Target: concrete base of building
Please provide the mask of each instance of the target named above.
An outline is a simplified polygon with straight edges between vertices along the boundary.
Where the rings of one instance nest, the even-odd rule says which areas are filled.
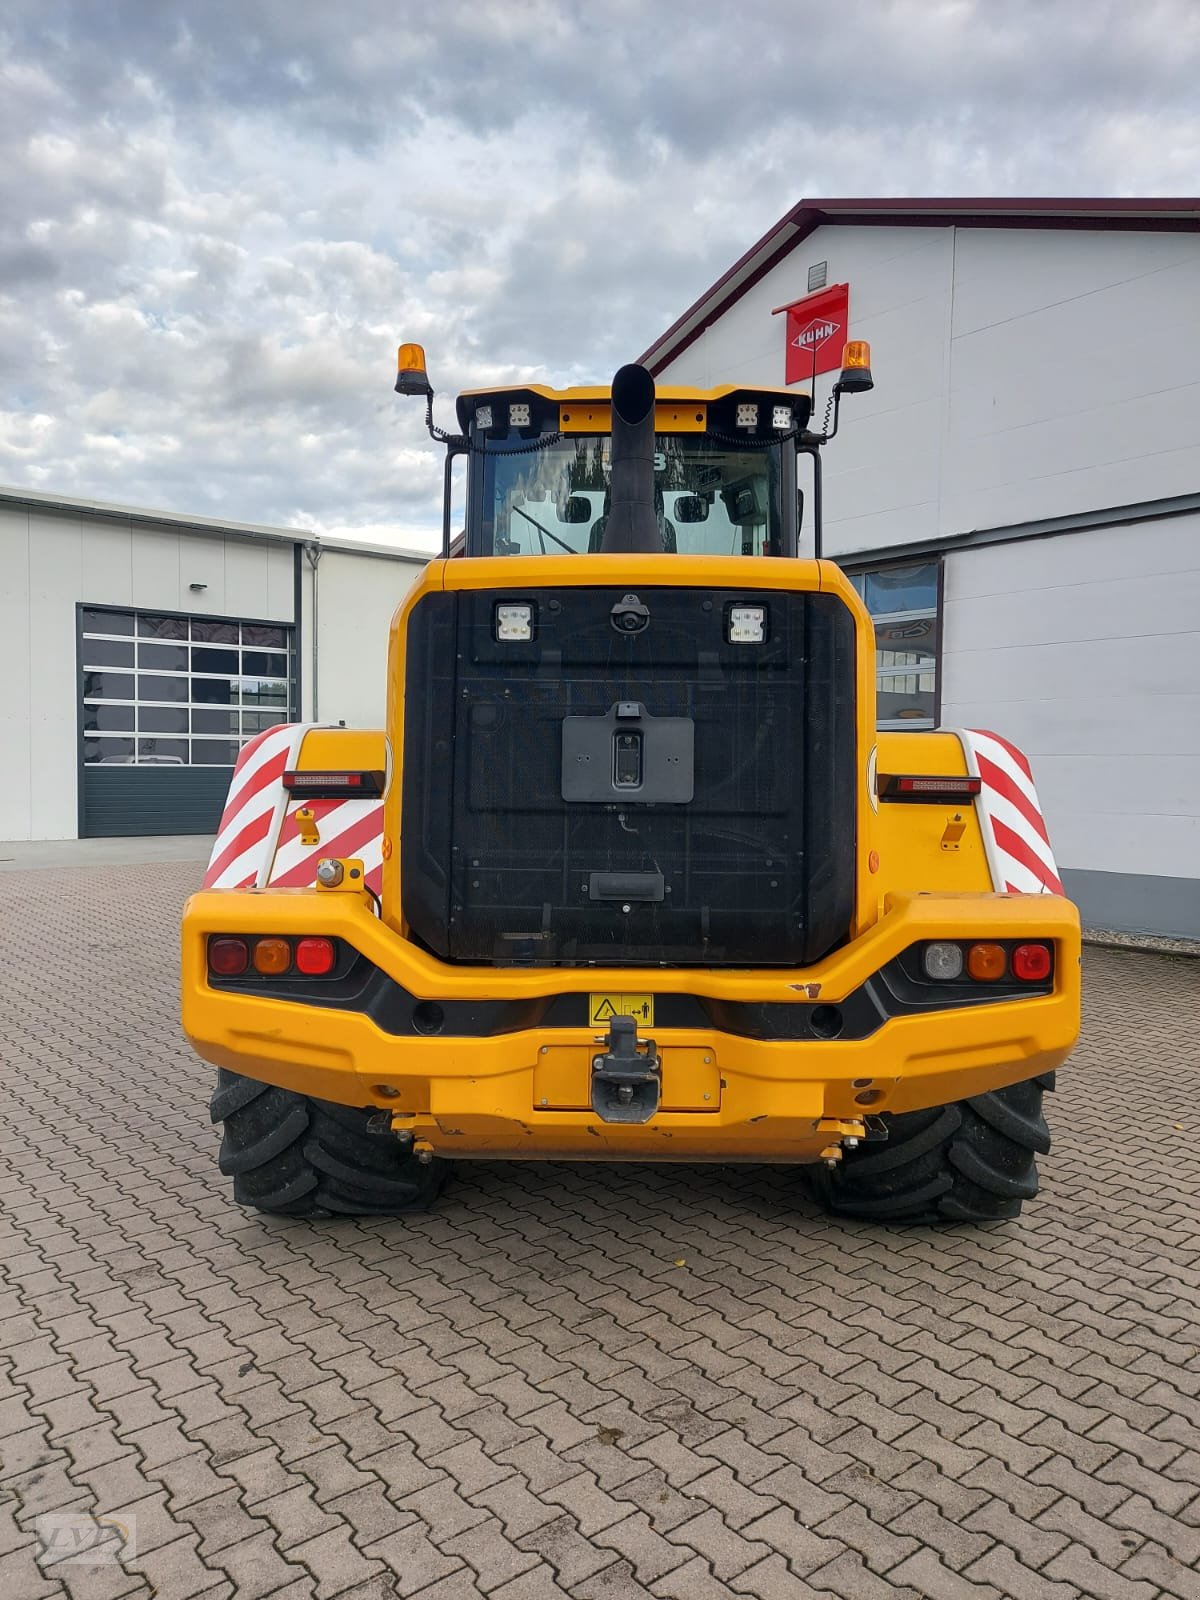
[[[1060,872],[1067,893],[1078,905],[1085,928],[1135,934],[1148,934],[1171,939],[1200,940],[1200,880],[1194,879],[1064,868]]]

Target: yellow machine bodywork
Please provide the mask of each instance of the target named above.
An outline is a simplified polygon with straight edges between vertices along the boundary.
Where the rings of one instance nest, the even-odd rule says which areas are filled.
[[[857,843],[854,914],[848,942],[803,969],[505,967],[444,963],[408,939],[400,913],[400,809],[406,627],[420,597],[437,589],[501,589],[513,579],[514,558],[432,561],[396,615],[391,633],[387,734],[326,730],[305,739],[301,765],[387,768],[382,909],[347,877],[337,889],[204,891],[189,900],[183,923],[183,1023],[198,1053],[217,1066],[306,1095],[390,1114],[393,1127],[411,1132],[415,1150],[450,1157],[814,1161],[864,1132],[867,1116],[942,1105],[1053,1071],[1075,1045],[1079,1012],[1079,923],[1075,908],[1063,897],[995,894],[973,804],[879,805],[874,773],[966,774],[962,745],[953,733],[875,733],[871,620],[844,575],[834,564],[769,558],[598,554],[519,558],[522,585],[693,585],[836,592],[852,612],[859,633]],[[216,988],[208,981],[206,949],[212,935],[320,935],[341,940],[423,1002],[533,1000],[584,991],[597,1002],[692,994],[716,1002],[815,1002],[835,1006],[918,940],[1038,940],[1054,946],[1053,992],[891,1017],[866,1039],[765,1040],[706,1028],[651,1027],[662,1061],[662,1109],[646,1124],[603,1122],[589,1106],[589,1082],[599,1027],[531,1027],[480,1037],[413,1037],[384,1032],[367,1014]]]

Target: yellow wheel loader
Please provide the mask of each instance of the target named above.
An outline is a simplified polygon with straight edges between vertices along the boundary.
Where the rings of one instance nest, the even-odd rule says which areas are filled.
[[[795,1163],[829,1211],[887,1223],[1012,1219],[1037,1188],[1035,1155],[1050,1147],[1041,1098],[1078,1037],[1079,921],[1058,880],[1029,765],[1016,747],[989,730],[876,733],[875,634],[858,593],[834,562],[798,558],[798,462],[810,462],[818,555],[821,450],[836,431],[841,397],[872,386],[866,345],[848,344],[824,433],[810,430],[810,398],[793,390],[659,388],[641,366],[622,367],[608,388],[515,387],[461,395],[456,434],[435,427],[423,351],[402,345],[396,389],[425,398],[429,432],[447,451],[444,544],[394,614],[384,732],[296,724],[269,730],[242,751],[204,889],[189,900],[183,922],[183,1025],[198,1053],[219,1069],[211,1115],[223,1125],[220,1165],[241,1204],[297,1217],[393,1213],[425,1206],[456,1159]],[[467,464],[466,534],[450,543],[450,462]]]

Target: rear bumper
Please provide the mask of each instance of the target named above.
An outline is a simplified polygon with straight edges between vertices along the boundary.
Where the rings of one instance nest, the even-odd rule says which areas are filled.
[[[377,920],[364,896],[311,890],[198,893],[186,906],[183,929],[183,1025],[199,1055],[212,1063],[304,1094],[393,1113],[394,1123],[443,1156],[678,1160],[815,1160],[830,1140],[829,1124],[946,1103],[1053,1070],[1066,1060],[1079,1028],[1079,924],[1074,906],[1055,896],[939,895],[894,897],[874,928],[816,966],[802,971],[630,970],[449,967],[425,955]],[[537,1025],[485,1036],[402,1036],[384,1031],[365,1013],[213,988],[206,977],[206,940],[215,933],[323,934],[343,940],[413,995],[438,1002],[535,999],[575,990],[693,994],[715,1001],[837,1005],[919,939],[1027,938],[1053,941],[1057,958],[1053,993],[890,1018],[865,1039],[760,1039],[707,1027],[653,1028],[662,1061],[662,1109],[646,1124],[603,1123],[588,1106],[596,1028]]]

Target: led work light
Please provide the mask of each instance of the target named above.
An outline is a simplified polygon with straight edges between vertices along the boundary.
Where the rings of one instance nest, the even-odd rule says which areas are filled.
[[[728,617],[728,638],[730,643],[739,644],[759,644],[764,642],[766,633],[766,607],[758,605],[731,606]]]
[[[533,605],[527,602],[508,602],[497,604],[495,612],[495,635],[497,640],[502,642],[531,640],[533,635]]]

